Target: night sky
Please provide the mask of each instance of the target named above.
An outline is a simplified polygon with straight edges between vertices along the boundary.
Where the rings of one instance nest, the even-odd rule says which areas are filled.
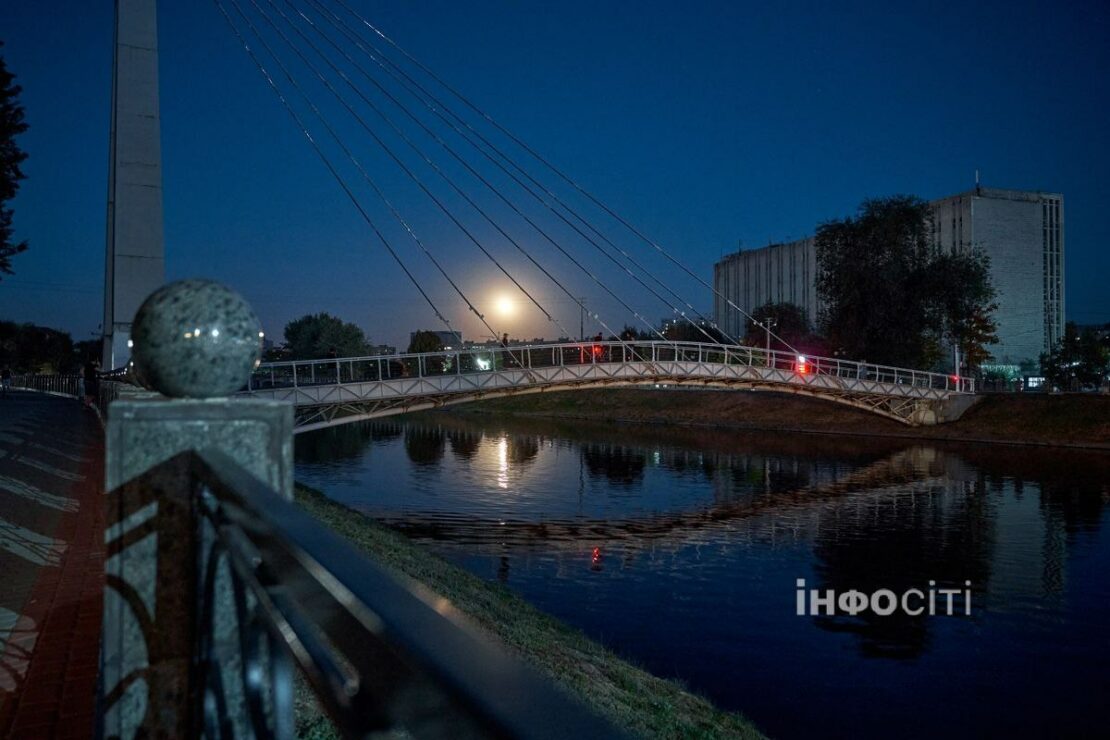
[[[719,2],[413,2],[349,0],[402,45],[711,282],[713,262],[727,251],[805,236],[822,220],[850,214],[863,198],[908,192],[930,199],[971,189],[977,168],[986,186],[1063,192],[1066,204],[1067,318],[1083,323],[1109,322],[1110,142],[1106,129],[1110,104],[1110,6],[1104,3],[916,4],[902,11],[885,2],[852,5]],[[163,0],[160,10],[160,71],[167,278],[214,277],[250,299],[273,337],[290,318],[325,310],[363,326],[372,341],[405,345],[411,328],[442,328],[380,246],[280,106],[211,1]],[[21,139],[28,177],[14,203],[17,238],[29,239],[30,251],[14,259],[16,274],[0,281],[0,317],[64,328],[80,340],[97,333],[101,321],[113,2],[9,2],[0,6],[2,52],[20,84],[30,130]],[[372,141],[348,119],[340,131],[429,245],[500,330],[524,337],[560,335],[376,150]],[[516,230],[531,251],[618,329],[632,317],[525,228]],[[434,270],[394,228],[389,233],[433,298],[469,338],[484,333]],[[490,234],[491,248],[563,323],[577,333],[579,307]],[[613,266],[576,244],[573,248],[604,281],[654,322],[671,310],[623,278]],[[679,276],[620,229],[605,227],[705,313],[712,307],[709,290]],[[343,109],[318,90],[321,105],[338,121]],[[500,315],[494,306],[506,296],[518,305],[514,315]]]

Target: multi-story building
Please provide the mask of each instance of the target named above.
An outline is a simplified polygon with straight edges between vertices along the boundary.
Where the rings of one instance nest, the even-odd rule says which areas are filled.
[[[729,305],[723,296],[749,314],[759,307],[769,303],[792,303],[804,309],[811,324],[816,325],[821,307],[816,289],[816,260],[814,240],[811,236],[800,240],[783,244],[774,244],[756,250],[743,250],[726,256],[714,267],[715,307],[715,319],[718,326],[731,337],[743,337],[747,329],[748,318]]]
[[[981,249],[990,260],[992,281],[997,293],[998,344],[990,348],[997,363],[1014,365],[1035,360],[1062,336],[1065,308],[1063,195],[1056,193],[1032,192],[977,187],[973,190],[931,202],[933,238],[937,248],[955,250]],[[817,264],[813,237],[728,255],[715,265],[714,276],[716,321],[727,334],[739,337],[746,329],[744,316],[727,304],[722,295],[749,313],[767,302],[789,302],[803,307],[812,323],[816,323],[822,306],[815,287]]]

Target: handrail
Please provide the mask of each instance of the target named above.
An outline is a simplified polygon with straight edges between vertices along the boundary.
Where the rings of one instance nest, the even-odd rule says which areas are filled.
[[[12,388],[80,399],[85,395],[83,378],[76,374],[25,374],[13,376]],[[95,405],[102,417],[107,413],[108,405],[119,396],[122,382],[103,378],[99,382],[95,401]]]
[[[553,366],[623,362],[654,362],[693,361],[765,367],[794,372],[800,375],[825,375],[944,390],[954,393],[975,393],[975,378],[815,355],[800,355],[792,352],[739,345],[687,342],[589,340],[576,342],[530,344],[446,349],[434,352],[285,361],[263,363],[252,373],[249,389],[375,381],[401,377],[425,377],[509,369],[523,370]]]
[[[179,521],[168,531],[193,531],[193,564],[185,582],[163,590],[169,607],[158,600],[146,651],[152,656],[161,653],[150,641],[159,639],[165,624],[193,624],[194,669],[189,675],[192,716],[176,727],[218,735],[291,736],[292,720],[293,665],[298,666],[341,733],[348,738],[397,727],[416,737],[622,738],[621,732],[550,685],[546,679],[477,632],[451,606],[383,568],[255,478],[222,452],[186,452],[153,468],[114,492],[144,506],[152,489],[160,492],[159,518],[172,510],[194,522],[183,530]],[[172,612],[186,602],[177,593],[194,593],[193,615]],[[153,692],[149,701],[172,701]],[[151,707],[164,715],[170,707]],[[181,569],[181,559],[166,566]],[[121,517],[134,507],[121,507]]]

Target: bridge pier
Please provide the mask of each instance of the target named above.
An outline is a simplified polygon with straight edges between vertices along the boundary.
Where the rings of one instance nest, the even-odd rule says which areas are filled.
[[[982,399],[981,395],[966,394],[951,396],[942,400],[919,401],[909,418],[910,424],[916,426],[930,426],[957,421],[969,409]]]

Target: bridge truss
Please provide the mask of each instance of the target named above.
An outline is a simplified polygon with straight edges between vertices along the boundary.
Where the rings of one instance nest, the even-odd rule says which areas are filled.
[[[289,362],[267,363],[255,370],[245,395],[293,402],[298,432],[402,413],[504,396],[602,387],[643,386],[761,390],[812,396],[859,408],[911,425],[936,423],[938,407],[956,397],[974,394],[974,380],[942,374],[734,345],[640,341],[610,341],[512,346],[476,347],[442,352]]]

